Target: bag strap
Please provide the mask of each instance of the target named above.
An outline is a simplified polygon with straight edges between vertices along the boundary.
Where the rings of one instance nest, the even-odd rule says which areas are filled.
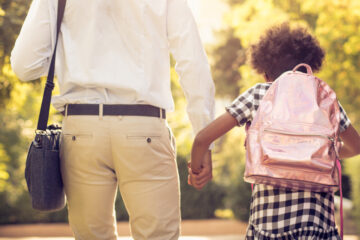
[[[340,231],[341,239],[343,239],[343,201],[342,184],[342,169],[341,164],[339,159],[337,157],[336,161],[336,165],[338,170],[339,180],[340,199]]]
[[[54,87],[54,75],[55,67],[56,51],[57,47],[58,37],[60,30],[61,23],[63,18],[66,4],[66,0],[58,0],[57,22],[56,37],[55,45],[53,53],[47,78],[46,84],[44,90],[42,102],[38,121],[37,130],[40,130],[45,131],[47,127],[48,120],[49,114],[52,91]]]

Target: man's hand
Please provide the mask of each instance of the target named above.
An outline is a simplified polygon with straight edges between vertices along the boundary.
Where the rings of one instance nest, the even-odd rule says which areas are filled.
[[[189,172],[188,179],[188,184],[191,185],[198,190],[201,190],[212,178],[212,165],[211,152],[210,150],[206,152],[206,153],[203,160],[200,172],[194,172],[189,166],[188,170]]]

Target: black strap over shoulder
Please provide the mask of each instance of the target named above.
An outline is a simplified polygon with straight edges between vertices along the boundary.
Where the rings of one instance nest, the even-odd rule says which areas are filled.
[[[61,24],[64,14],[66,4],[66,0],[58,0],[57,22],[57,26],[56,37],[55,45],[51,61],[49,70],[45,87],[41,106],[38,122],[37,129],[40,130],[46,130],[49,114],[50,105],[51,101],[52,91],[54,87],[54,77],[55,65],[56,53],[58,38],[59,33]]]

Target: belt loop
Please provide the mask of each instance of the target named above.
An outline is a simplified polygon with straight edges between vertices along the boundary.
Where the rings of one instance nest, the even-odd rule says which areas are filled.
[[[67,118],[68,114],[68,104],[66,104],[65,107],[65,118]]]
[[[159,117],[161,121],[162,118],[162,108],[159,108]]]
[[[99,104],[99,120],[102,120],[103,118],[103,104],[101,104],[103,103]]]

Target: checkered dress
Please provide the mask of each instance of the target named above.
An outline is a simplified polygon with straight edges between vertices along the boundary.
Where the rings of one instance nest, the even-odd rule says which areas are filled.
[[[325,193],[276,188],[268,185],[259,184],[254,186],[251,200],[249,224],[246,235],[246,239],[274,240],[283,239],[301,239],[305,240],[312,239],[341,239],[335,226],[334,211],[334,197],[332,193],[324,192]],[[229,106],[225,108],[238,122],[240,126],[253,119],[258,108],[261,100],[272,83],[261,83],[254,86],[242,94]],[[344,131],[351,123],[341,105],[340,104],[340,132]]]

